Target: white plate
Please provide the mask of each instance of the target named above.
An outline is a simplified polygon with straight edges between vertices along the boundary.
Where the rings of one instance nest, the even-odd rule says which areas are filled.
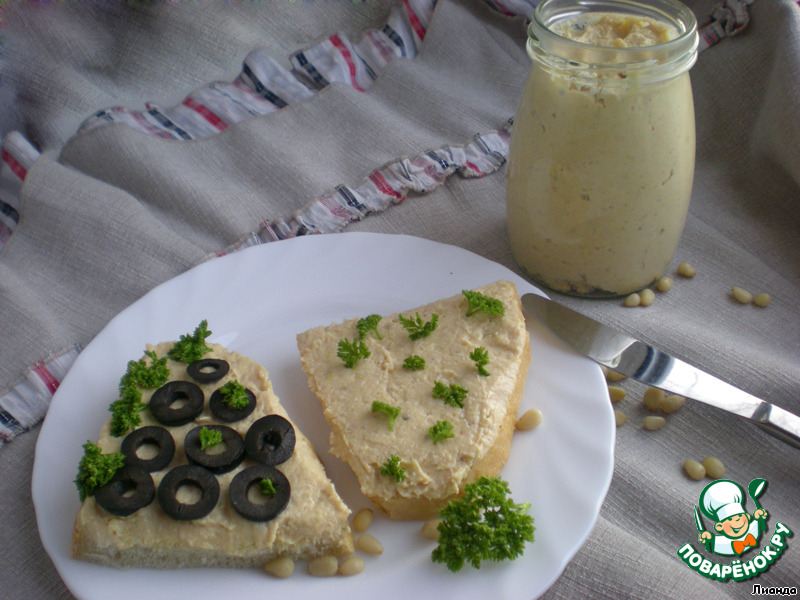
[[[175,339],[208,318],[213,340],[256,360],[268,368],[275,390],[287,411],[314,444],[343,499],[354,511],[368,505],[347,465],[328,453],[328,431],[318,402],[310,392],[299,362],[295,334],[314,326],[368,314],[401,311],[501,279],[514,281],[520,293],[538,290],[506,268],[460,248],[406,236],[359,233],[345,233],[304,237],[258,246],[206,262],[156,288],[115,317],[81,353],[54,398],[38,439],[32,489],[41,539],[66,585],[80,600],[263,597],[302,599],[402,598],[529,599],[540,595],[552,584],[584,542],[593,527],[612,477],[615,428],[605,380],[597,366],[568,349],[536,323],[530,323],[533,357],[521,410],[538,406],[545,418],[537,430],[516,433],[509,461],[502,472],[517,502],[530,501],[535,522],[535,541],[516,562],[484,565],[479,571],[466,567],[456,575],[429,560],[433,545],[420,537],[420,524],[377,518],[370,530],[385,546],[381,556],[365,556],[366,570],[355,578],[313,579],[300,566],[289,580],[275,580],[257,569],[118,570],[73,560],[69,556],[72,526],[80,501],[73,481],[86,439],[95,441],[128,361],[140,357],[146,344]]]

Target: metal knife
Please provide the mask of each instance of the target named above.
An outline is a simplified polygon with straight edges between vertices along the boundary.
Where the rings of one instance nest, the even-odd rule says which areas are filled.
[[[522,304],[526,314],[535,318],[562,340],[579,352],[598,363],[631,378],[673,394],[677,394],[724,410],[749,420],[770,434],[795,447],[800,449],[800,416],[764,401],[659,350],[615,330],[575,311],[537,294],[527,293],[522,296]]]

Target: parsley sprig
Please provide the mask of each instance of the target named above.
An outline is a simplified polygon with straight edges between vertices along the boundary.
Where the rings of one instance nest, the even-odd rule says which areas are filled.
[[[462,294],[466,297],[468,304],[466,315],[468,317],[478,312],[482,312],[492,316],[504,316],[505,312],[504,304],[500,300],[485,295],[476,291],[462,290]]]
[[[405,479],[406,475],[405,469],[399,465],[400,461],[399,456],[392,454],[388,460],[384,463],[380,469],[381,474],[392,478],[399,483]]]
[[[429,321],[424,321],[418,312],[413,318],[400,315],[398,317],[400,324],[408,331],[410,340],[416,340],[430,335],[438,327],[438,314],[432,314]]]
[[[417,355],[409,355],[404,361],[402,365],[404,369],[412,371],[423,370],[425,367],[425,359]]]
[[[234,380],[230,380],[218,389],[222,397],[222,402],[232,409],[244,409],[250,404],[250,398],[248,397],[246,388],[240,383]]]
[[[203,358],[201,357],[212,349],[206,345],[205,339],[210,336],[212,332],[208,330],[208,325],[207,320],[203,320],[194,331],[191,335],[181,335],[179,339],[168,352],[167,354],[171,359],[189,364]]]
[[[337,350],[337,357],[343,361],[346,368],[354,368],[359,360],[368,358],[371,354],[365,343],[361,340],[357,338],[352,341],[343,338],[339,340]]]
[[[485,368],[489,361],[488,351],[482,347],[475,347],[470,354],[470,359],[474,361],[479,374],[480,375],[485,377],[491,375]]]
[[[123,466],[125,458],[121,451],[103,455],[101,448],[92,442],[88,441],[83,445],[84,453],[78,467],[78,473],[75,481],[81,501],[94,494],[96,489],[111,480],[117,470]]]
[[[223,442],[222,432],[218,430],[203,427],[199,432],[199,438],[202,452]]]
[[[440,381],[435,381],[432,393],[434,398],[441,399],[447,404],[454,407],[460,408],[464,408],[464,400],[468,392],[468,390],[456,384],[447,385]]]
[[[388,427],[389,431],[393,431],[394,423],[401,411],[400,407],[390,405],[384,402],[375,400],[371,406],[371,411],[374,413],[382,414],[386,416],[388,421]]]
[[[434,444],[437,444],[447,439],[455,437],[453,430],[453,426],[451,422],[446,420],[440,420],[430,427],[428,433],[429,437],[432,439]]]
[[[169,370],[166,357],[158,358],[154,352],[149,350],[144,353],[150,360],[149,364],[144,358],[137,361],[129,361],[126,372],[120,379],[119,388],[120,397],[110,405],[109,409],[112,414],[110,425],[110,431],[113,436],[120,437],[137,427],[141,422],[140,412],[147,406],[142,401],[142,395],[141,388],[156,388],[166,383],[169,377]]]
[[[382,319],[381,315],[376,314],[372,314],[360,319],[356,322],[356,327],[358,334],[358,339],[361,340],[365,338],[369,331],[373,331],[376,338],[380,340],[384,339],[377,330],[378,324]]]

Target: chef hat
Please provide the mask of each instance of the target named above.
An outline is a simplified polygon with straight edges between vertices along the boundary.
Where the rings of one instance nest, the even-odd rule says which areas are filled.
[[[706,516],[718,522],[722,521],[732,516],[746,512],[743,505],[744,499],[744,492],[742,487],[738,484],[729,480],[717,480],[706,486],[700,496],[700,506]]]

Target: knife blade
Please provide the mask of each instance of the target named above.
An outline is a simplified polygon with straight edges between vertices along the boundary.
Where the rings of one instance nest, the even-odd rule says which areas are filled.
[[[525,313],[535,318],[556,336],[580,353],[608,368],[653,387],[716,407],[746,419],[790,445],[800,449],[800,416],[794,414],[748,393],[666,353],[547,298],[533,293],[525,293],[521,299]]]

